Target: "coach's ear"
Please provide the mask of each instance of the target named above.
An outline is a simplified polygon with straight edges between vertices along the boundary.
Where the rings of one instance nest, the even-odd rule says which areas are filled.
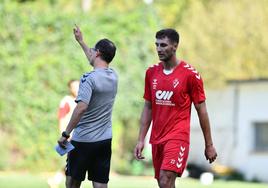
[[[98,57],[102,54],[101,53],[97,48],[96,57]]]

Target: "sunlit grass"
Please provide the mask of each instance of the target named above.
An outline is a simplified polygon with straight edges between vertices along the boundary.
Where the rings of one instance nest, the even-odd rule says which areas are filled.
[[[55,174],[33,174],[25,173],[27,174],[19,173],[0,173],[0,188],[48,188],[47,179]],[[253,183],[233,181],[228,181],[216,180],[213,184],[209,185],[202,185],[198,180],[187,178],[177,178],[176,185],[177,188],[267,188],[268,184]],[[113,175],[110,177],[109,188],[158,188],[157,183],[153,177],[145,177],[129,176]],[[92,188],[91,182],[85,181],[82,185],[83,188]],[[64,182],[62,182],[58,188],[64,188]]]

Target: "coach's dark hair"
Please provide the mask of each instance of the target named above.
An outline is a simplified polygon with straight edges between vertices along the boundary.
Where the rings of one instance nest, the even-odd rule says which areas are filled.
[[[163,29],[158,31],[155,36],[157,40],[158,39],[162,39],[166,37],[172,42],[174,43],[174,42],[178,44],[179,44],[179,34],[176,30],[169,28],[165,29]]]
[[[116,51],[116,47],[113,42],[107,39],[102,39],[96,43],[95,48],[97,50],[99,50],[101,59],[102,59],[108,63],[110,63],[113,59],[115,55]]]

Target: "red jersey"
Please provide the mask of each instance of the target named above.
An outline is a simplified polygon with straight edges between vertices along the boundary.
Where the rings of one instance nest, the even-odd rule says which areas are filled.
[[[164,74],[164,67],[162,63],[157,64],[147,69],[145,79],[145,86],[144,99],[150,101],[152,105],[152,130],[150,139],[150,143],[155,144],[163,142],[167,140],[174,139],[183,140],[189,143],[190,128],[190,124],[191,106],[192,102],[196,104],[205,101],[205,95],[203,87],[203,82],[201,77],[199,73],[190,65],[183,61],[181,61],[179,65],[174,69],[172,73],[168,75]]]

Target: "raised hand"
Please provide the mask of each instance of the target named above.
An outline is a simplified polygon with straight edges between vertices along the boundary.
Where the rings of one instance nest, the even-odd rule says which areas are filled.
[[[83,40],[83,36],[81,31],[79,27],[75,24],[75,28],[74,26],[73,31],[75,38],[78,42],[82,42]]]

